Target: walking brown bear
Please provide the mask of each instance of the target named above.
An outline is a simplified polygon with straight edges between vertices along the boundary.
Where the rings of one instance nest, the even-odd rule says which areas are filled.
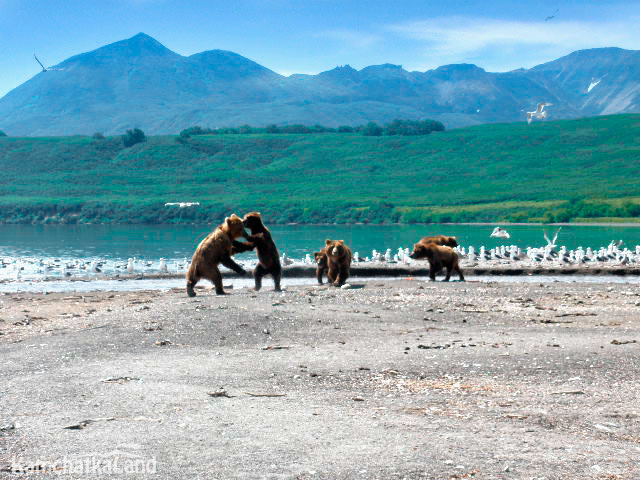
[[[343,286],[349,276],[352,257],[352,253],[349,247],[345,244],[343,240],[334,240],[326,239],[325,246],[320,252],[313,253],[318,264],[317,271],[317,277],[319,284],[322,284],[322,274],[326,271],[329,283],[335,286]]]
[[[459,266],[458,255],[451,247],[437,245],[430,242],[426,243],[422,240],[415,244],[410,258],[415,259],[421,259],[425,258],[429,261],[430,267],[429,276],[432,281],[435,281],[435,276],[442,268],[446,268],[446,276],[444,281],[449,281],[453,269],[458,273],[460,281],[464,281],[464,276]]]
[[[281,283],[282,270],[278,250],[272,238],[269,230],[263,223],[260,212],[249,212],[243,218],[243,224],[251,231],[251,235],[247,236],[248,243],[237,242],[233,250],[238,253],[256,248],[258,259],[258,263],[253,272],[255,283],[255,291],[260,290],[262,285],[262,277],[266,275],[271,275],[273,279],[276,291],[281,291],[280,281]]]
[[[447,246],[453,248],[457,247],[459,245],[457,241],[457,237],[454,236],[436,235],[434,236],[423,237],[419,242],[424,244],[433,243],[442,246]]]
[[[236,215],[232,214],[210,234],[200,242],[192,258],[191,264],[186,275],[188,296],[192,297],[196,296],[194,287],[202,277],[211,281],[215,285],[216,294],[221,295],[225,294],[223,288],[222,277],[218,267],[220,263],[240,274],[248,273],[230,257],[235,253],[234,247],[242,244],[234,239],[247,235],[241,218]]]

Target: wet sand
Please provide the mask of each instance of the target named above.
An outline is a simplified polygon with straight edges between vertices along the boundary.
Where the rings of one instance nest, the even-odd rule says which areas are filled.
[[[60,458],[80,459],[89,454],[129,455],[155,460],[156,476],[131,473],[126,478],[160,478],[441,479],[445,478],[516,479],[631,479],[640,477],[640,390],[637,385],[640,359],[640,292],[639,286],[607,283],[607,276],[596,283],[475,282],[471,275],[468,282],[429,282],[383,278],[363,283],[352,277],[352,289],[296,285],[281,293],[272,292],[269,280],[261,293],[242,287],[219,297],[206,287],[190,300],[183,290],[0,295],[0,478],[26,478],[22,471],[39,466],[38,478],[91,478],[124,478],[104,471],[97,475],[60,469]]]

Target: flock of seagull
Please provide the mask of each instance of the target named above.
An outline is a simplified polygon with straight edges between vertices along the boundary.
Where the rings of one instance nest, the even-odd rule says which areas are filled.
[[[484,246],[477,248],[473,246],[459,246],[455,248],[460,258],[462,267],[481,266],[485,267],[514,265],[516,261],[519,266],[543,266],[554,267],[566,265],[582,266],[590,264],[602,266],[607,265],[613,266],[640,265],[640,245],[636,245],[633,249],[625,248],[622,241],[613,241],[607,246],[596,249],[579,247],[573,250],[557,245],[559,229],[551,239],[544,233],[547,244],[542,247],[528,247],[523,250],[518,245],[504,245],[489,249]],[[186,258],[168,260],[164,258],[155,261],[132,258],[127,260],[20,257],[0,257],[0,282],[29,281],[51,279],[85,279],[94,277],[119,278],[133,275],[184,274],[189,267],[190,259]],[[389,248],[384,253],[373,249],[370,255],[362,256],[356,251],[353,255],[353,264],[388,265],[424,265],[410,258],[410,248],[398,248],[395,252]],[[312,254],[306,254],[302,259],[293,259],[283,253],[281,257],[282,266],[310,266],[315,264]],[[510,234],[498,226],[490,236],[508,239]],[[255,260],[240,261],[248,269],[255,265]]]

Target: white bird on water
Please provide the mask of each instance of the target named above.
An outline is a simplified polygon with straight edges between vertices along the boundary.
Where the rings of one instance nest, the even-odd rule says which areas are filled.
[[[160,272],[166,273],[168,270],[167,266],[166,261],[164,258],[160,258],[159,267]]]
[[[133,259],[129,257],[127,267],[127,272],[129,273],[133,273],[134,271],[134,266]]]
[[[510,238],[510,234],[505,230],[500,227],[496,227],[490,235],[491,238],[506,238],[506,239]]]
[[[527,121],[529,125],[534,118],[541,119],[546,119],[547,115],[547,111],[544,110],[545,107],[554,105],[552,103],[542,102],[537,105],[537,109],[535,111],[527,112]]]

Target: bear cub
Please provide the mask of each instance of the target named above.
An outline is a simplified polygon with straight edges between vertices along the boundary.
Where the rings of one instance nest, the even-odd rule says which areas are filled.
[[[245,215],[242,221],[245,227],[249,229],[251,233],[247,238],[248,243],[238,242],[234,249],[236,253],[250,250],[255,248],[257,253],[258,263],[253,272],[255,283],[255,291],[260,290],[262,285],[262,278],[266,275],[271,275],[273,279],[276,291],[281,291],[280,281],[281,283],[282,270],[278,250],[272,238],[269,230],[263,223],[260,212],[250,212]]]

